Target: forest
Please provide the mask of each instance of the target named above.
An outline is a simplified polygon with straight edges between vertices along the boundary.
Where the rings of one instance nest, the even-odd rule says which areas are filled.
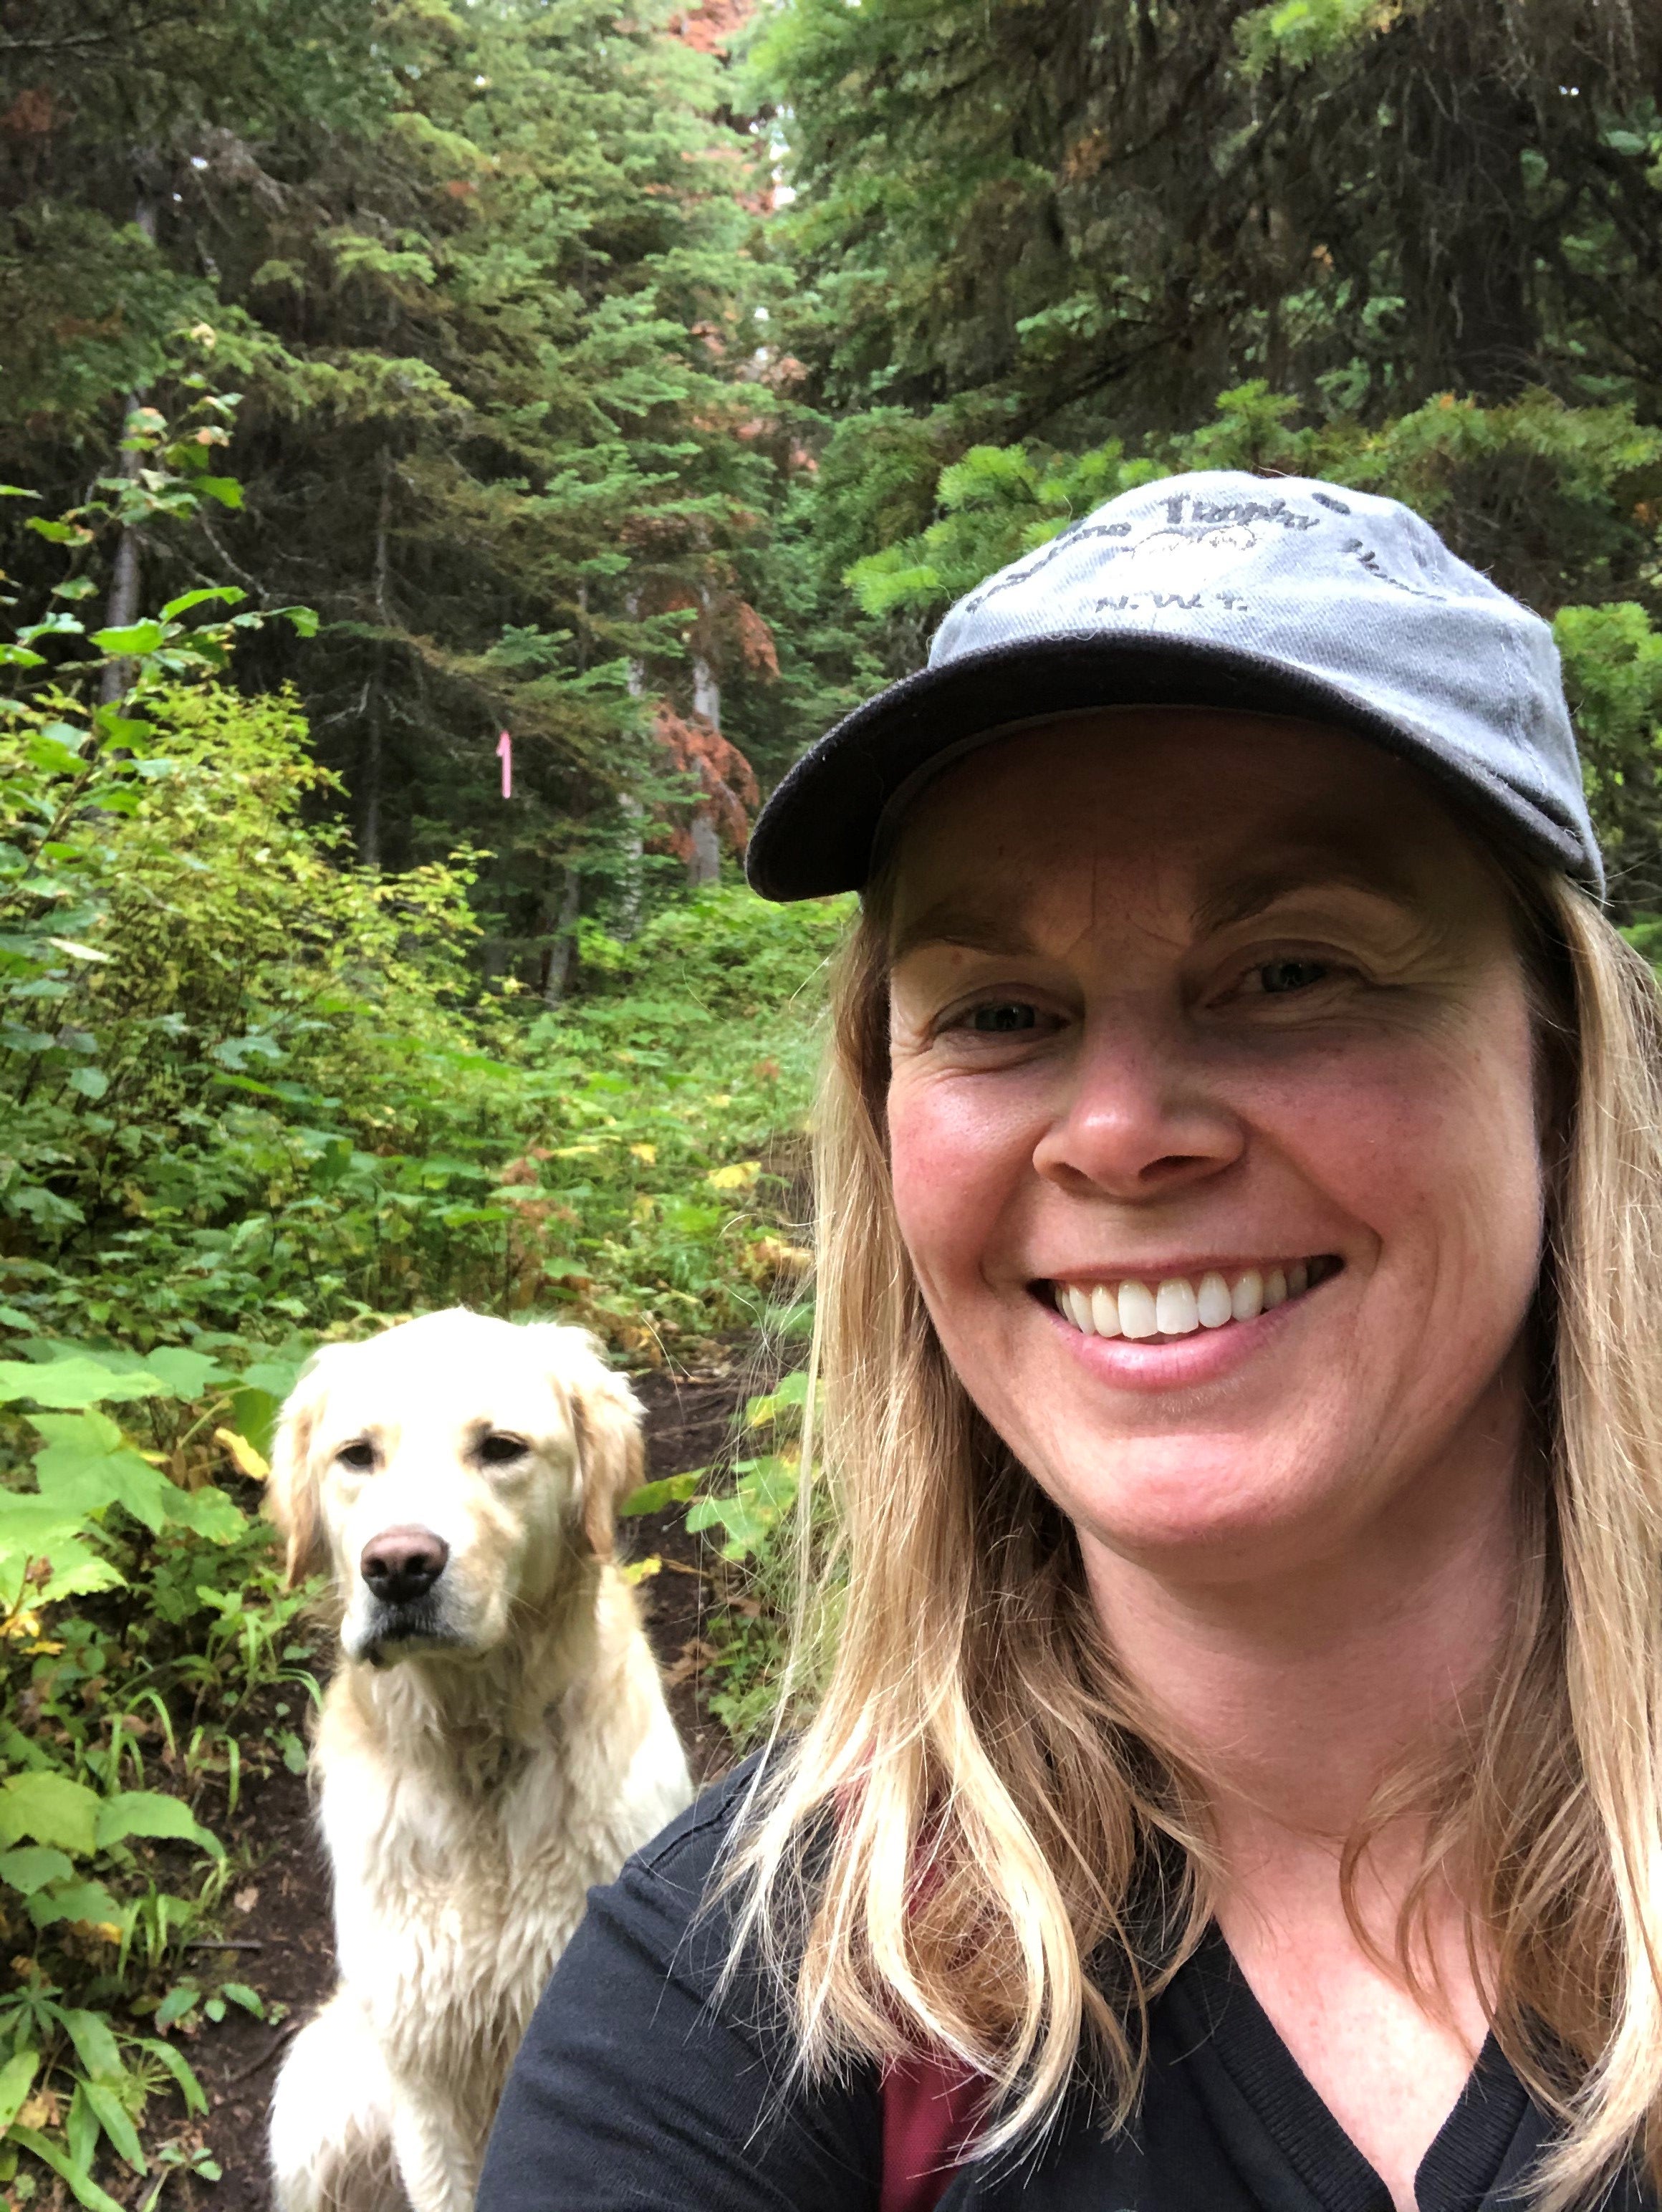
[[[1400,497],[1555,628],[1619,920],[1662,953],[1662,15],[1623,0],[11,0],[0,40],[0,2194],[100,2212],[259,2195],[233,2083],[259,2104],[284,2018],[279,1933],[258,1917],[277,1804],[304,1805],[305,1719],[326,1661],[259,1515],[274,1413],[313,1346],[448,1303],[587,1325],[664,1415],[634,1565],[651,1602],[697,1582],[676,1666],[713,1744],[741,1746],[770,1706],[812,1298],[804,1157],[825,969],[848,922],[843,904],[768,908],[743,888],[740,862],[760,799],[820,731],[921,655],[955,596],[1120,489],[1196,465],[1312,475]]]

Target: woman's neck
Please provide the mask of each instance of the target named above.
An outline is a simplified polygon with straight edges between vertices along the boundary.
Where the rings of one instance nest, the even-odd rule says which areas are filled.
[[[1383,1777],[1434,1731],[1482,1698],[1515,1604],[1518,1582],[1517,1485],[1524,1423],[1518,1417],[1482,1423],[1415,1483],[1395,1492],[1390,1513],[1300,1551],[1278,1539],[1279,1559],[1258,1574],[1239,1558],[1189,1571],[1123,1559],[1081,1534],[1093,1596],[1120,1664],[1210,1786],[1225,1861],[1245,1864],[1294,1835],[1335,1846],[1353,1831]]]

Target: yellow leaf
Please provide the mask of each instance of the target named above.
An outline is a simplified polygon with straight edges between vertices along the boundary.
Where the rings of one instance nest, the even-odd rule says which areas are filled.
[[[628,1147],[632,1155],[647,1165],[655,1164],[657,1157],[657,1148],[654,1143],[637,1143]]]
[[[634,1586],[661,1571],[663,1563],[661,1556],[652,1555],[624,1565],[622,1570],[624,1580]]]
[[[656,1202],[651,1193],[638,1194],[633,1206],[633,1217],[636,1221],[643,1223],[653,1217]]]
[[[244,1437],[229,1428],[219,1427],[213,1431],[214,1439],[224,1448],[240,1473],[253,1480],[263,1481],[268,1478],[271,1471],[268,1462]]]
[[[759,1161],[746,1161],[709,1170],[705,1178],[713,1188],[723,1191],[747,1189],[756,1183],[761,1171]]]
[[[38,1638],[40,1632],[40,1622],[37,1613],[21,1607],[5,1618],[1,1632],[9,1638],[21,1638],[25,1637]]]
[[[707,1105],[715,1108],[724,1108],[731,1103],[731,1094],[710,1094],[705,1102]]]

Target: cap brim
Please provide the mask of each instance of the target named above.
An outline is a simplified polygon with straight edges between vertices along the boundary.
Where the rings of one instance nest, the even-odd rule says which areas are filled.
[[[861,889],[871,878],[880,825],[901,796],[964,750],[1020,726],[1087,709],[1149,705],[1202,708],[1318,720],[1351,732],[1431,772],[1454,797],[1475,807],[1528,851],[1601,890],[1602,872],[1574,827],[1556,821],[1432,732],[1398,723],[1371,709],[1337,684],[1257,656],[1203,642],[1120,635],[1105,641],[1075,636],[1025,641],[989,649],[900,680],[844,718],[794,765],[764,805],[750,839],[746,873],[762,896],[782,902]]]

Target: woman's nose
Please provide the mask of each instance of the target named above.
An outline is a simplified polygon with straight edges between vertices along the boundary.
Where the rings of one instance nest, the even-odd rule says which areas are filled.
[[[1106,1024],[1082,1044],[1053,1119],[1035,1148],[1034,1164],[1040,1175],[1063,1187],[1134,1199],[1165,1195],[1221,1172],[1241,1158],[1246,1141],[1245,1127],[1195,1049],[1166,1024],[1126,1021]]]

